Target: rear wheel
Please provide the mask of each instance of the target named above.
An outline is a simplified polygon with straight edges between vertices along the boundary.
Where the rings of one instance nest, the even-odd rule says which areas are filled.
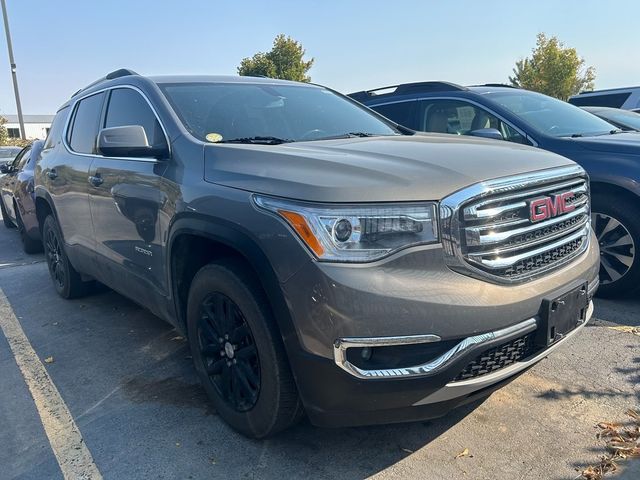
[[[12,229],[16,227],[9,217],[5,207],[4,202],[1,198],[0,201],[0,209],[2,216],[3,222],[6,228]]]
[[[42,243],[39,241],[31,238],[27,233],[22,220],[20,213],[16,205],[16,215],[17,225],[21,238],[23,246],[23,250],[28,254],[40,253],[43,249]]]
[[[68,299],[75,298],[86,294],[90,286],[90,282],[83,282],[80,275],[70,263],[63,246],[62,236],[57,223],[52,215],[48,215],[45,220],[43,226],[43,242],[45,257],[47,261],[49,272],[57,292],[61,296]]]
[[[204,387],[221,417],[235,429],[249,437],[260,438],[275,434],[296,422],[302,414],[302,408],[288,363],[280,335],[268,307],[268,302],[261,288],[251,278],[241,264],[233,262],[206,265],[194,277],[189,295],[187,318],[190,345],[197,372]]]
[[[627,295],[636,290],[640,283],[640,261],[638,257],[638,246],[640,246],[640,223],[637,210],[632,204],[617,196],[609,195],[594,195],[592,211],[592,226],[598,240],[600,251],[600,282],[599,295],[606,297]]]

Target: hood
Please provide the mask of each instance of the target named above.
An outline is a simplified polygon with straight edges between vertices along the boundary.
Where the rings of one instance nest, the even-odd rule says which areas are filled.
[[[582,147],[589,150],[612,153],[636,154],[640,155],[640,132],[628,132],[619,134],[585,137],[579,137],[566,140],[571,141],[576,143]]]
[[[277,145],[210,144],[205,147],[205,181],[254,192],[295,199],[322,202],[358,202],[439,200],[464,187],[484,180],[572,164],[569,160],[552,153],[506,142],[449,135],[417,135],[411,136],[359,138],[305,142]]]

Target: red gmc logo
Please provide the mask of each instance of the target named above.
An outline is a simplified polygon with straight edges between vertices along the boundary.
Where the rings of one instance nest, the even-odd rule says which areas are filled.
[[[554,217],[575,210],[575,205],[567,204],[567,201],[575,195],[573,191],[569,191],[561,194],[540,198],[530,201],[529,205],[530,209],[530,218],[532,222],[536,222]]]

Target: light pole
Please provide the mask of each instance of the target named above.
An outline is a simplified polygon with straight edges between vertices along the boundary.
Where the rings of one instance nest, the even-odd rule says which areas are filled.
[[[6,37],[12,76],[14,90],[18,117],[20,128],[21,137],[24,141],[26,137],[22,111],[19,94],[16,71],[16,65],[14,59],[11,38],[9,28],[8,17],[6,7],[5,0],[0,0],[2,8],[3,14]]]

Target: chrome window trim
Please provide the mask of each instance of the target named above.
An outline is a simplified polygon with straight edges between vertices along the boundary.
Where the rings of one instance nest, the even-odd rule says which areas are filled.
[[[171,146],[167,132],[155,108],[142,90],[135,86],[126,84],[116,85],[100,89],[75,98],[73,103],[69,105],[70,109],[70,113],[66,121],[65,127],[62,133],[62,143],[69,154],[93,158],[97,158],[121,160],[128,160],[141,162],[156,163],[162,161],[154,158],[134,157],[113,157],[96,154],[92,154],[77,152],[72,150],[67,141],[68,133],[72,119],[75,117],[76,109],[79,102],[84,99],[97,94],[117,89],[124,88],[130,89],[139,93],[149,106],[160,126],[163,132],[169,152],[169,156],[171,156]]]
[[[477,107],[482,109],[494,116],[518,132],[526,139],[531,142],[533,147],[537,147],[539,146],[538,142],[520,128],[514,125],[502,116],[491,109],[473,100],[465,98],[449,96],[440,96],[436,97],[431,97],[417,98],[393,101],[384,102],[369,106],[369,108],[375,109],[373,107],[399,103],[434,100],[452,100],[470,103]],[[516,142],[509,142],[509,140],[503,140],[510,143],[519,144]],[[434,133],[421,130],[417,130],[427,133]]]
[[[367,370],[359,368],[347,360],[346,354],[348,348],[357,347],[374,347],[394,345],[409,345],[421,343],[432,343],[441,340],[438,335],[418,335],[401,337],[341,338],[334,342],[334,360],[336,365],[355,377],[362,379],[387,378],[403,378],[435,375],[442,371],[466,353],[471,348],[481,344],[516,335],[524,335],[533,331],[537,328],[537,319],[532,317],[515,325],[498,330],[468,337],[462,340],[453,347],[437,357],[423,364],[409,367]]]

